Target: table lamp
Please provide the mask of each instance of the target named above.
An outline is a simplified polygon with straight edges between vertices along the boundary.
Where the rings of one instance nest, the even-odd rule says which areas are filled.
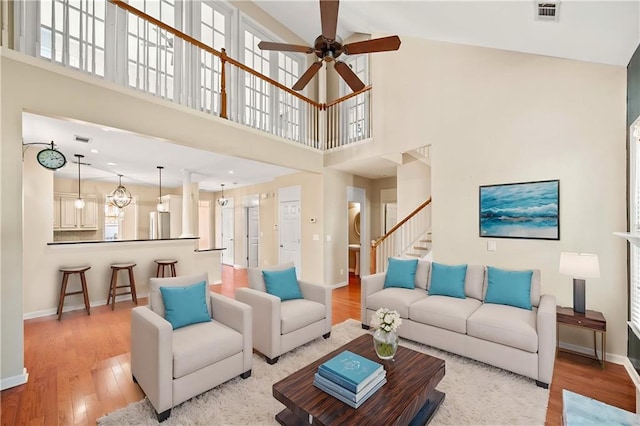
[[[579,253],[561,252],[559,272],[573,277],[573,308],[575,312],[585,314],[585,278],[599,278],[600,274],[599,263],[597,254]]]

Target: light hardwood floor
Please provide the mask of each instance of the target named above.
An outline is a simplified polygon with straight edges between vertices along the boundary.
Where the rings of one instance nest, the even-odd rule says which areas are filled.
[[[90,317],[83,310],[64,314],[61,323],[54,316],[25,321],[25,365],[29,374],[29,383],[1,392],[1,425],[73,425],[95,424],[96,419],[109,412],[143,398],[143,393],[131,379],[129,360],[129,323],[133,302],[119,302],[113,312],[107,307],[92,308]],[[609,363],[602,371],[594,361],[574,355],[561,353],[556,361],[547,414],[546,425],[560,425],[562,409],[561,391],[565,388],[630,411],[635,411],[635,390],[623,366]],[[333,291],[333,323],[337,324],[348,318],[360,319],[360,283],[357,277],[351,276],[348,285]],[[247,271],[223,267],[223,285],[211,286],[214,291],[233,297],[235,288],[247,286]],[[140,304],[146,304],[146,299],[140,299]]]

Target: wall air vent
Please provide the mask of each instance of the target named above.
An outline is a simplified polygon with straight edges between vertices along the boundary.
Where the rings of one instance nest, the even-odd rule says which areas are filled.
[[[91,138],[82,136],[74,135],[74,141],[84,143],[89,143],[91,140]]]
[[[546,1],[548,2],[539,1],[535,1],[536,9],[536,20],[547,21],[558,21],[559,1],[552,2]]]

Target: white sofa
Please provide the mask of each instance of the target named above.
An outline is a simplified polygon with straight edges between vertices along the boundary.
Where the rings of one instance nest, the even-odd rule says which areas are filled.
[[[363,328],[368,328],[373,313],[380,308],[396,309],[404,321],[398,332],[399,336],[505,369],[534,379],[539,386],[547,388],[552,378],[556,345],[556,305],[554,295],[540,295],[540,270],[533,270],[531,282],[531,310],[510,306],[483,302],[487,289],[486,267],[482,265],[468,265],[465,280],[465,299],[438,295],[428,295],[431,275],[431,261],[419,260],[415,278],[415,289],[401,288],[384,288],[385,272],[363,277],[361,281],[361,319]]]
[[[252,314],[251,307],[228,297],[207,291],[206,306],[213,321],[193,324],[173,330],[170,322],[165,319],[165,311],[160,287],[180,287],[203,281],[207,284],[207,273],[170,278],[150,278],[149,306],[135,307],[131,313],[131,370],[134,382],[138,383],[156,411],[158,421],[165,421],[170,415],[171,409],[181,403],[238,376],[244,379],[250,377],[252,365]]]

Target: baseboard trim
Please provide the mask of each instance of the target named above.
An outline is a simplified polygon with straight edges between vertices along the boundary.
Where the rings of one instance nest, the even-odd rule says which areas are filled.
[[[27,369],[23,367],[23,373],[19,375],[1,379],[0,382],[0,390],[5,390],[17,386],[27,383],[28,377]]]
[[[560,342],[559,347],[565,349],[587,355],[592,356],[594,352],[592,348],[585,347],[566,343]],[[628,361],[626,356],[622,356],[617,354],[607,353],[606,356],[606,361],[611,362],[616,364],[625,365]],[[602,354],[602,350],[598,350],[598,355],[601,359]]]
[[[348,281],[345,281],[343,282],[331,285],[328,286],[332,289],[335,289],[347,286],[348,285]]]
[[[23,314],[23,320],[38,318],[57,314],[57,307],[43,310],[35,311]],[[63,313],[79,310],[85,310],[84,304],[79,304],[77,305],[65,305],[63,308]],[[106,305],[106,299],[90,302],[90,307],[97,307]],[[131,296],[129,295],[116,296],[116,302],[126,301],[131,300]],[[137,298],[144,298],[148,297],[148,292],[143,294],[137,294]]]

